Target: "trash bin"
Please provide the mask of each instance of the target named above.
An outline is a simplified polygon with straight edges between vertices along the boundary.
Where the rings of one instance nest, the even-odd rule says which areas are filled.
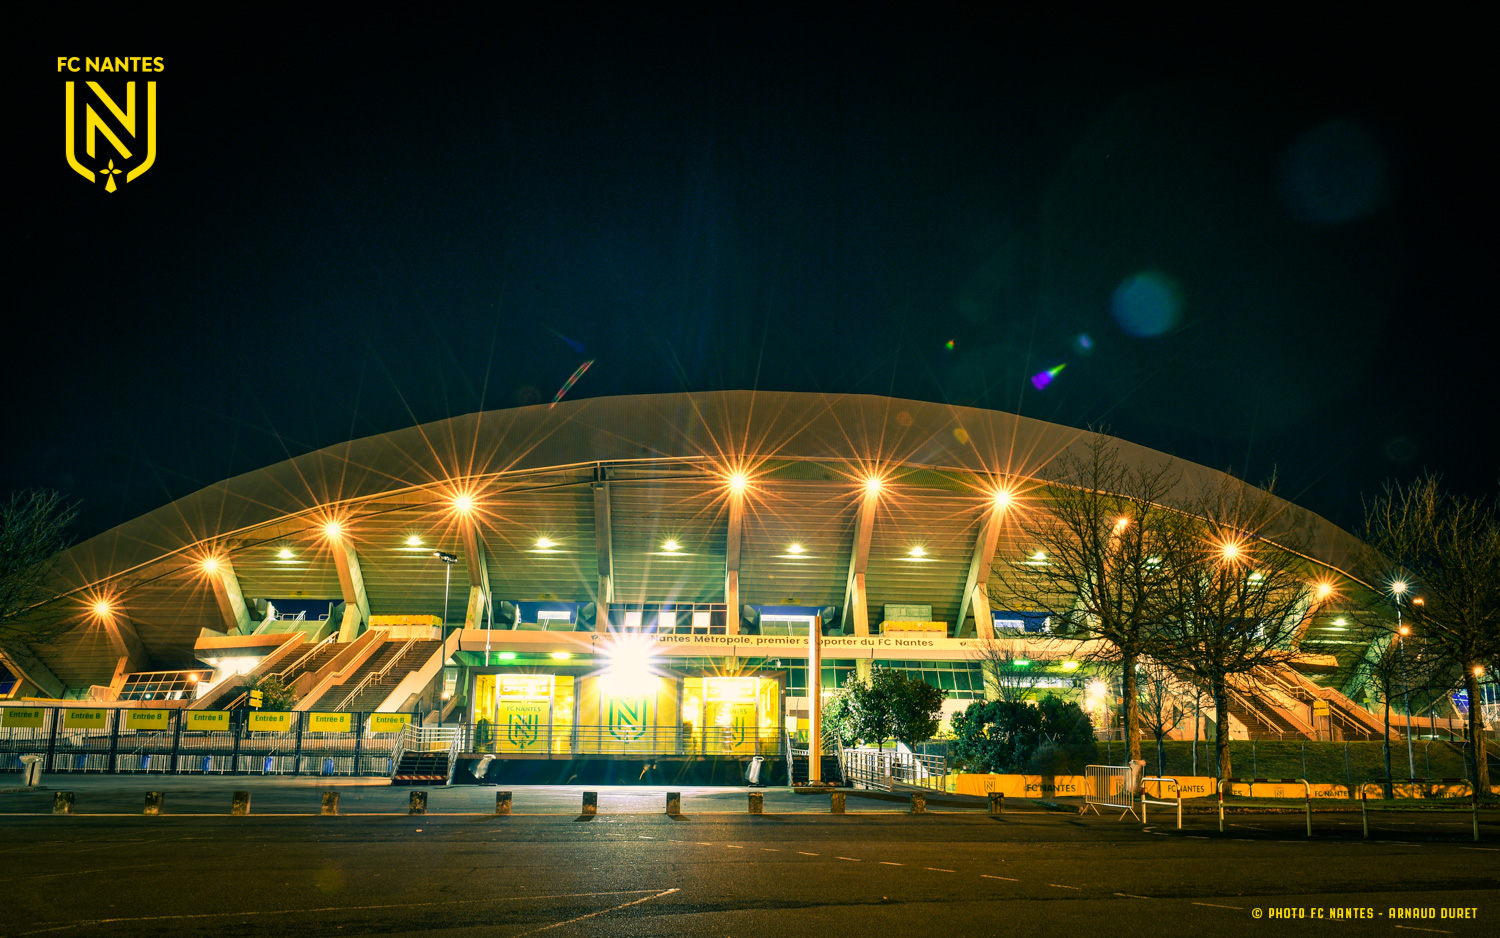
[[[25,787],[38,787],[41,782],[43,757],[35,754],[20,755]]]
[[[757,756],[752,758],[746,769],[746,779],[748,784],[752,786],[763,786],[764,784],[760,777],[764,761],[763,757]]]
[[[208,774],[210,772],[212,763],[211,756],[204,755],[202,759],[201,764],[201,770],[204,774]]]
[[[326,757],[323,762],[322,773],[325,775],[330,775],[334,774],[334,761],[332,757]]]
[[[264,758],[263,767],[263,772],[267,774],[272,773],[274,764],[274,756],[268,755]]]

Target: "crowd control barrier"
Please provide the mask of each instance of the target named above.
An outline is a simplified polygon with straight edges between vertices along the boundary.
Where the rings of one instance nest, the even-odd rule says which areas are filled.
[[[1137,760],[1126,766],[1111,766],[1089,765],[1085,767],[1085,802],[1080,814],[1092,809],[1098,815],[1098,806],[1122,809],[1121,820],[1127,815],[1135,815],[1135,797],[1142,792],[1144,762]]]
[[[1171,783],[1176,794],[1177,822],[1177,829],[1181,831],[1183,822],[1182,789],[1176,778],[1168,777],[1146,777],[1143,782],[1153,782]],[[1146,823],[1147,805],[1172,806],[1173,802],[1150,800],[1143,787],[1141,798],[1141,808],[1140,819],[1143,825]]]

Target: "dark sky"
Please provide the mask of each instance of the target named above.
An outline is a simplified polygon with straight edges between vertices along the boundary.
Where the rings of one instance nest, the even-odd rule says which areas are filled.
[[[1500,468],[1495,429],[1492,149],[1482,142],[1494,114],[1478,23],[1272,18],[1232,22],[1109,18],[885,20],[843,18],[369,21],[357,29],[306,18],[235,22],[138,21],[123,14],[22,25],[8,63],[13,112],[1,490],[52,486],[81,501],[83,538],[203,486],[323,445],[475,410],[549,400],[582,360],[595,360],[569,397],[736,388],[875,393],[1004,409],[1071,425],[1106,424],[1119,436],[1258,480],[1277,469],[1282,493],[1348,527],[1358,525],[1361,494],[1430,469],[1464,492],[1493,493]],[[59,55],[161,55],[158,162],[114,194],[80,180],[63,159]],[[1065,365],[1041,391],[1031,376]]]

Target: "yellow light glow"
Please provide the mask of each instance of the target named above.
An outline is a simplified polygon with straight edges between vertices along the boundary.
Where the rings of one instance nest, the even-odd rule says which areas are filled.
[[[1408,584],[1404,581],[1398,581],[1391,583],[1391,591],[1398,596],[1404,595],[1408,589]]]
[[[1079,663],[1076,661],[1066,661],[1061,664],[1064,671],[1071,671],[1075,670],[1079,667]]]
[[[725,481],[732,493],[741,494],[749,487],[750,480],[744,472],[737,471],[730,474]]]
[[[867,495],[878,495],[882,489],[883,485],[882,478],[872,475],[865,478],[864,488]]]
[[[663,543],[662,547],[663,551],[670,552],[675,552],[681,549],[679,544],[676,540],[670,539]]]
[[[1011,503],[1013,499],[1013,493],[1009,490],[1001,488],[996,490],[992,495],[992,499],[994,507],[1001,509],[1008,507]]]
[[[925,556],[926,552],[924,548],[920,546],[915,546],[910,549],[909,554],[910,556],[919,558]]]
[[[555,547],[555,542],[544,536],[538,538],[535,545],[537,549],[545,550]]]
[[[1221,556],[1227,560],[1235,560],[1241,555],[1241,545],[1237,542],[1224,542],[1219,548]]]
[[[406,538],[406,545],[412,547],[419,547],[423,544],[422,539],[418,536],[414,535]]]
[[[1097,701],[1102,700],[1105,696],[1108,689],[1104,682],[1096,680],[1089,683],[1086,691],[1087,697]]]
[[[292,550],[284,548],[277,553],[278,558],[284,560],[292,559],[293,555]]]
[[[1421,606],[1425,605],[1425,600],[1421,597],[1414,597],[1412,600],[1412,606]]]
[[[557,660],[568,660],[571,658],[571,654],[567,652],[554,652],[550,654],[550,658]]]
[[[1399,627],[1398,631],[1401,636],[1405,636],[1410,634],[1410,627],[1403,625]]]
[[[187,681],[196,683],[200,677],[195,673],[191,673],[187,675]]]
[[[1045,561],[1047,557],[1046,552],[1038,550],[1030,557],[1034,561]]]
[[[1486,671],[1483,665],[1475,665],[1472,670],[1472,673],[1477,677],[1482,677]]]
[[[451,504],[454,511],[460,515],[467,516],[473,512],[475,505],[473,497],[468,494],[459,494],[453,498]]]
[[[1126,517],[1120,517],[1115,521],[1114,528],[1116,533],[1123,531],[1129,524],[1129,519]]]
[[[337,539],[343,535],[343,527],[341,523],[337,521],[329,521],[323,527],[323,534],[330,539]]]
[[[787,552],[791,554],[800,554],[804,552],[804,548],[800,544],[794,543],[787,547]]]
[[[92,607],[94,615],[101,618],[110,616],[112,612],[112,605],[106,600],[101,599],[95,602]]]
[[[211,573],[215,572],[219,569],[220,563],[219,559],[215,557],[207,557],[200,562],[200,566],[203,571],[207,573]]]
[[[1317,584],[1316,593],[1318,598],[1321,599],[1327,598],[1333,591],[1333,586],[1326,582]]]

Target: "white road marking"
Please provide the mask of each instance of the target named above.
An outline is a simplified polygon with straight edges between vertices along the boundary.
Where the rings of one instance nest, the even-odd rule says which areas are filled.
[[[1470,850],[1495,852],[1496,851],[1500,851],[1500,848],[1492,848],[1476,847],[1460,846],[1459,849]]]
[[[1122,897],[1141,899],[1151,899],[1152,897],[1131,894],[1119,893],[1118,892],[1113,894]]]
[[[819,854],[802,851],[797,851],[800,855],[815,856],[819,856]]]
[[[779,852],[779,848],[760,848],[764,851],[769,852]]]
[[[835,858],[839,859],[854,862],[863,862],[859,859],[839,856]]]
[[[1453,932],[1449,931],[1411,926],[1406,926],[1397,924],[1393,927],[1400,929],[1449,934],[1453,934]]]
[[[900,866],[905,865],[900,863],[889,861],[878,861],[882,865],[887,865]]]
[[[987,874],[980,874],[982,878],[988,878],[1016,882],[1020,880],[1012,878]]]
[[[954,870],[939,868],[930,868],[930,867],[926,870],[934,871],[947,872],[951,873],[955,872]]]
[[[1081,891],[1081,887],[1077,887],[1060,884],[1047,884],[1050,886],[1057,888],[1062,888],[1071,889],[1077,891]]]
[[[1191,904],[1199,906],[1239,910],[1243,910],[1243,907],[1237,907],[1217,904],[1197,902],[1192,902]]]
[[[659,893],[628,902],[612,908],[586,914],[564,921],[545,926],[529,932],[518,933],[517,938],[522,938],[522,936],[535,934],[558,927],[574,923],[614,911],[646,902],[678,892],[680,890],[674,887]]]
[[[744,848],[740,845],[725,844],[724,847],[731,849],[742,849]]]
[[[708,842],[696,842],[700,845],[713,845],[712,843]]]

